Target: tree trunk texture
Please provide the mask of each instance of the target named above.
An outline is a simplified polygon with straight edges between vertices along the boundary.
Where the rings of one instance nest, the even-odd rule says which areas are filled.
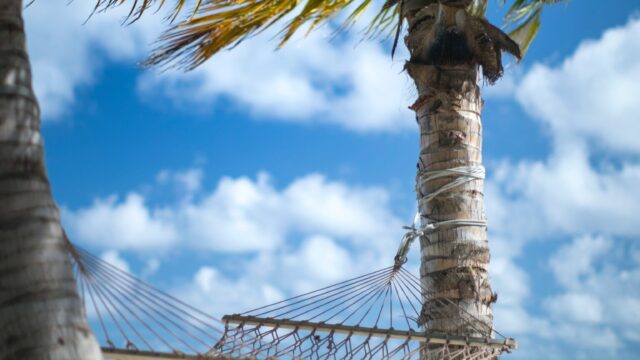
[[[479,92],[480,69],[464,42],[461,20],[463,8],[432,4],[413,6],[405,7],[403,13],[409,24],[409,33],[404,39],[412,57],[406,64],[406,70],[416,84],[419,99],[412,105],[420,130],[420,150],[418,166],[417,184],[423,184],[416,187],[419,209],[423,221],[435,222],[458,219],[471,220],[485,220],[483,196],[484,181],[478,179],[444,192],[429,201],[424,198],[453,179],[443,178],[424,182],[427,172],[466,166],[482,166],[482,135],[481,112],[483,103]],[[421,281],[430,294],[424,296],[422,320],[429,331],[459,335],[486,336],[492,332],[493,320],[491,305],[495,300],[489,281],[488,268],[490,258],[486,226],[457,226],[440,228],[427,236],[421,237]],[[444,305],[443,299],[451,300],[456,305]],[[470,321],[472,315],[480,321]]]
[[[72,267],[66,245],[67,241],[60,223],[59,211],[53,199],[45,168],[42,138],[40,132],[40,117],[38,104],[32,89],[30,65],[26,49],[21,0],[0,0],[0,359],[33,360],[86,360],[101,359],[100,349],[87,323],[74,278]]]

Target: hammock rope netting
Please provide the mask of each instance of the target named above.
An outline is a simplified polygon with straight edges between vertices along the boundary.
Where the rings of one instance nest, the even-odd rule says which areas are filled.
[[[204,358],[198,354],[206,354],[223,334],[223,324],[217,319],[152,286],[79,247],[71,246],[71,256],[79,292],[85,307],[86,314],[107,358],[121,354],[136,354],[142,357],[156,358],[161,355],[165,358],[187,359],[192,358]]]
[[[151,286],[139,279],[80,248],[73,246],[71,251],[79,289],[89,318],[106,354],[140,355],[139,359],[153,358],[200,359],[240,358],[247,359],[452,359],[494,359],[502,353],[515,348],[516,342],[488,328],[449,299],[437,298],[421,285],[420,279],[401,265],[406,259],[399,255],[394,266],[383,269],[244,313],[224,316],[221,321]],[[471,333],[463,335],[451,335],[430,331],[425,326],[426,320],[451,318],[454,314]],[[425,313],[421,305],[429,300],[429,314]],[[410,241],[403,241],[401,248],[405,252]]]
[[[116,359],[218,359],[222,358],[253,359],[375,359],[472,360],[494,359],[516,347],[515,340],[507,338],[470,314],[458,303],[423,287],[420,279],[404,267],[410,245],[418,237],[428,237],[442,228],[459,227],[487,227],[484,219],[457,219],[436,221],[417,213],[414,223],[402,240],[393,266],[240,314],[227,315],[220,321],[153,287],[82,249],[69,244],[69,249],[75,268],[78,285],[89,318],[106,354]],[[463,166],[450,169],[432,171],[422,174],[418,189],[420,195],[423,182],[448,179],[446,183],[420,200],[427,202],[448,191],[474,181],[484,179],[485,171],[482,166]],[[437,324],[448,324],[444,328],[460,329],[455,335],[436,332]]]
[[[515,346],[515,342],[499,334],[499,340],[493,337],[495,331],[483,329],[481,323],[469,314],[460,314],[461,309],[450,300],[431,298],[433,312],[427,315],[422,313],[423,296],[431,296],[421,286],[418,278],[401,266],[393,266],[331,286],[241,314],[224,316],[225,334],[214,350],[237,357],[323,359],[380,358],[419,359],[491,359]],[[453,309],[458,312],[455,317],[462,319],[466,328],[473,329],[472,336],[455,336],[427,331],[424,327],[424,317],[449,318]],[[244,339],[253,339],[251,347],[242,346],[248,342]]]

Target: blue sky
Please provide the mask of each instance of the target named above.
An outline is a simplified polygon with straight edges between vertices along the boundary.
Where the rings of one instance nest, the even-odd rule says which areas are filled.
[[[306,39],[297,38],[278,52],[268,33],[248,41],[190,73],[146,71],[137,67],[164,26],[150,17],[126,28],[119,26],[125,9],[97,15],[82,26],[91,9],[90,1],[37,1],[25,13],[36,91],[41,102],[48,171],[68,231],[76,243],[216,315],[243,310],[386,266],[391,262],[402,233],[401,226],[411,222],[415,208],[413,186],[417,153],[417,127],[408,108],[416,94],[402,67],[404,52],[391,61],[388,43],[362,42],[356,31],[330,41],[330,29],[322,29]],[[484,88],[485,161],[488,171],[486,198],[492,256],[492,282],[500,297],[495,309],[497,329],[518,339],[522,347],[508,359],[633,359],[640,353],[640,233],[637,222],[640,211],[640,118],[640,17],[640,5],[634,0],[576,0],[545,10],[541,31],[522,64],[509,59],[506,74],[497,86]],[[499,22],[500,10],[491,2],[490,17]]]

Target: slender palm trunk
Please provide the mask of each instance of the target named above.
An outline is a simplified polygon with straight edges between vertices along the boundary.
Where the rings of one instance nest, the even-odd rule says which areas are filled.
[[[405,69],[415,82],[419,97],[413,106],[420,129],[420,154],[416,188],[420,213],[424,221],[433,223],[451,220],[470,220],[480,224],[485,220],[483,197],[483,180],[478,178],[443,192],[431,199],[426,198],[456,176],[426,180],[435,171],[462,167],[482,169],[482,133],[481,116],[482,102],[478,83],[480,78],[478,64],[474,62],[459,32],[455,31],[456,13],[465,8],[451,8],[437,4],[404,10],[409,23],[409,32],[405,40],[412,57]],[[422,320],[429,330],[460,335],[486,336],[492,329],[492,315],[491,304],[496,300],[490,286],[488,274],[489,254],[486,226],[455,226],[441,226],[428,236],[421,237],[421,281],[430,294],[424,297]],[[471,315],[480,321],[470,321]]]
[[[0,0],[0,359],[36,360],[40,359],[63,360],[92,360],[101,358],[99,347],[86,322],[66,247],[66,239],[60,223],[59,212],[53,200],[45,168],[38,104],[32,90],[30,65],[25,45],[25,36],[22,15],[22,0]]]

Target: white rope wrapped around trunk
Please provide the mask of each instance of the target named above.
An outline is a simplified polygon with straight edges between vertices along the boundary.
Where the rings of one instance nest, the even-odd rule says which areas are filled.
[[[485,177],[485,168],[480,165],[478,166],[465,166],[441,170],[436,170],[425,172],[424,171],[423,176],[419,176],[419,181],[417,185],[417,192],[421,194],[421,188],[426,182],[442,178],[453,177],[454,179],[431,193],[424,197],[425,201],[430,201],[440,194],[444,192],[474,180],[483,180]]]
[[[456,219],[440,221],[435,221],[422,215],[418,209],[412,227],[406,227],[409,231],[404,235],[397,253],[395,259],[396,266],[400,266],[407,261],[407,254],[410,246],[416,237],[425,236],[434,232],[443,227],[470,226],[487,226],[486,220],[466,219]],[[423,197],[424,201],[430,201],[442,193],[475,180],[483,180],[485,177],[485,168],[481,165],[475,166],[464,166],[441,170],[436,170],[425,172],[419,175],[416,192],[421,195],[421,188],[426,182],[449,177],[453,179],[436,190]],[[423,223],[422,219],[427,219],[426,223]]]

